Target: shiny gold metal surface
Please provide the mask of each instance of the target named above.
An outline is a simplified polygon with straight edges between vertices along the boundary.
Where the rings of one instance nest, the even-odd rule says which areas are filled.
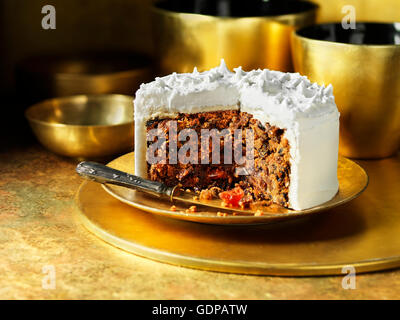
[[[318,10],[317,19],[318,22],[339,22],[349,13],[348,9],[343,12],[342,11],[345,6],[354,6],[357,21],[384,22],[400,21],[400,1],[396,0],[328,0],[330,1],[322,0],[310,0],[319,5],[320,9]]]
[[[224,226],[210,225],[181,221],[150,214],[127,205],[108,195],[98,183],[84,182],[77,193],[77,202],[80,208],[79,218],[85,227],[106,242],[130,252],[152,259],[176,265],[208,270],[237,273],[292,276],[342,274],[342,266],[353,265],[358,273],[400,267],[400,238],[398,234],[400,227],[400,199],[398,195],[400,191],[400,155],[398,157],[375,161],[359,161],[370,177],[370,185],[361,196],[342,206],[332,209],[324,214],[271,225],[243,226]]]
[[[340,123],[340,139],[339,150],[341,155],[353,158],[381,158],[390,156],[396,153],[400,145],[400,45],[359,45],[309,39],[294,33],[292,38],[293,58],[295,70],[300,73],[307,76],[311,81],[321,84],[332,84],[336,103],[341,114]]]
[[[208,70],[220,64],[220,59],[224,58],[228,67],[232,69],[241,66],[246,70],[261,68],[267,68],[275,70],[289,71],[293,69],[290,53],[290,34],[295,29],[313,24],[316,18],[316,8],[300,13],[269,17],[246,17],[240,18],[212,16],[208,15],[174,12],[153,7],[153,23],[155,43],[157,44],[156,53],[160,62],[160,68],[163,73],[182,72],[192,72],[195,66],[200,71]]]
[[[48,98],[84,94],[118,94],[133,95],[135,91],[139,88],[140,84],[151,80],[153,76],[153,72],[150,59],[142,55],[125,53],[100,53],[96,54],[77,55],[44,56],[34,57],[26,60],[19,64],[17,70],[17,83],[18,91],[25,97],[35,102]]]
[[[186,210],[193,204],[185,202],[175,202],[176,211],[170,211],[172,205],[171,201],[155,198],[128,188],[108,184],[104,185],[104,189],[115,198],[131,206],[154,214],[176,219],[211,224],[263,224],[295,219],[328,210],[352,200],[361,194],[367,186],[368,182],[368,177],[364,170],[354,162],[344,158],[340,158],[338,164],[339,193],[331,200],[318,206],[309,209],[298,211],[275,206],[267,207],[262,207],[263,215],[255,216],[255,212],[244,214],[238,210],[237,215],[230,214],[229,210],[216,209],[209,207],[198,207],[199,212],[193,213],[187,213]],[[134,174],[134,153],[132,152],[116,159],[108,164],[111,167],[118,170]],[[227,216],[219,216],[217,212],[227,213]]]
[[[58,154],[70,157],[86,159],[96,159],[126,152],[133,149],[133,97],[122,95],[79,95],[75,96],[46,100],[27,109],[25,113],[34,133],[40,142],[48,149]]]

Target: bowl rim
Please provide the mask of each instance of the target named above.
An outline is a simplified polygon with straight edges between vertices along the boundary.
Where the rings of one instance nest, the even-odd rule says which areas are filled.
[[[376,49],[389,49],[387,48],[396,49],[400,49],[400,44],[354,44],[350,43],[338,42],[330,40],[315,39],[301,35],[297,33],[307,28],[313,28],[318,27],[324,25],[340,25],[340,22],[325,22],[323,23],[319,23],[308,26],[303,27],[296,30],[293,30],[292,34],[292,38],[297,38],[302,40],[310,42],[318,43],[323,44],[321,43],[339,46],[364,47]],[[400,23],[395,21],[391,22],[367,21],[358,21],[355,23],[372,24],[377,24],[392,25],[396,23]]]
[[[103,124],[99,125],[95,124],[85,125],[71,124],[61,123],[59,122],[53,123],[35,118],[30,115],[33,109],[37,109],[43,106],[44,104],[49,103],[56,101],[68,100],[72,99],[87,98],[89,99],[94,98],[99,98],[103,97],[129,99],[132,104],[132,113],[134,113],[133,102],[134,97],[132,96],[120,94],[82,94],[80,95],[75,95],[59,97],[50,98],[39,102],[32,105],[27,108],[24,113],[26,119],[31,123],[35,123],[40,125],[49,127],[70,128],[80,128],[84,129],[91,128],[109,128],[125,126],[134,124],[134,120],[115,124]]]
[[[128,68],[124,70],[120,70],[96,73],[84,72],[80,72],[74,73],[62,71],[58,72],[54,72],[47,70],[36,71],[30,69],[30,66],[37,61],[46,61],[46,59],[53,59],[58,60],[57,63],[68,61],[67,62],[79,61],[81,63],[89,60],[96,55],[96,52],[88,52],[74,55],[60,54],[35,55],[20,61],[17,65],[17,69],[23,72],[42,75],[53,78],[77,79],[91,79],[107,77],[108,78],[112,77],[137,76],[144,74],[153,72],[153,58],[149,55],[138,52],[128,52],[118,51],[110,52],[98,53],[107,58],[117,58],[122,57],[131,58],[135,57],[141,59],[143,63],[137,67],[133,68]]]
[[[86,73],[69,73],[61,72],[50,74],[52,73],[45,73],[55,79],[62,80],[85,80],[85,81],[93,79],[108,78],[106,79],[134,76],[140,76],[148,74],[152,74],[151,66],[147,67],[144,67],[133,69],[108,73],[100,73],[96,74]]]
[[[163,14],[163,15],[177,18],[178,17],[195,17],[193,16],[217,20],[229,20],[252,19],[258,19],[273,20],[277,21],[282,20],[291,19],[295,17],[299,17],[305,15],[316,12],[320,9],[320,5],[310,0],[297,0],[300,2],[305,2],[311,4],[313,7],[307,10],[296,13],[278,15],[270,16],[250,16],[238,17],[222,16],[218,16],[205,14],[182,12],[174,11],[160,8],[156,7],[157,3],[161,2],[160,0],[156,0],[150,7],[152,12]]]

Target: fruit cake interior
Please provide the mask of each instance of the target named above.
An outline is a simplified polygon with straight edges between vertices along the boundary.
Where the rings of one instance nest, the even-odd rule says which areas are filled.
[[[217,196],[219,192],[233,189],[242,190],[243,194],[237,204],[243,207],[247,207],[254,202],[261,202],[266,205],[277,204],[287,207],[290,178],[290,156],[288,140],[284,136],[284,130],[278,128],[267,123],[262,124],[259,120],[254,119],[251,114],[234,110],[224,111],[207,112],[191,114],[179,114],[177,118],[157,119],[149,120],[146,126],[148,131],[154,129],[161,130],[166,139],[166,163],[156,163],[152,164],[148,161],[148,176],[151,180],[163,182],[169,186],[180,184],[186,189],[201,193],[201,198],[208,199]],[[171,120],[175,120],[177,124],[177,133],[188,128],[194,129],[200,138],[203,129],[216,129],[220,132],[228,127],[231,137],[218,137],[217,141],[210,138],[208,144],[208,151],[202,148],[200,139],[192,143],[197,143],[196,149],[201,151],[196,154],[198,158],[194,163],[178,163],[171,164],[169,160],[169,125]],[[246,167],[247,163],[239,164],[234,161],[225,164],[224,157],[224,149],[225,143],[236,143],[233,132],[239,128],[244,134],[246,129],[252,130],[254,137],[254,143],[249,148],[246,144],[245,133],[238,143],[242,143],[242,152],[253,152],[252,163],[247,165],[253,166],[253,173],[246,175],[239,175],[236,170],[238,166]],[[217,143],[219,144],[219,158],[217,163],[211,163],[212,155]],[[176,140],[178,149],[188,142]],[[148,139],[148,145],[156,141]],[[205,157],[209,161],[204,161]]]

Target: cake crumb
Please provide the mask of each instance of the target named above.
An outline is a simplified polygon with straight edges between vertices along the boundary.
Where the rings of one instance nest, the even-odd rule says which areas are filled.
[[[222,189],[218,187],[212,187],[208,189],[205,189],[201,190],[200,195],[200,200],[211,200],[217,198],[218,198],[219,193],[223,190]]]
[[[192,213],[197,212],[197,207],[196,206],[192,206],[188,209],[186,209],[186,213]]]
[[[260,216],[264,215],[262,211],[261,210],[257,210],[254,215],[255,216]]]
[[[170,210],[175,212],[176,210],[177,212],[177,207],[174,205],[170,207]]]
[[[228,214],[223,212],[217,212],[217,216],[224,216],[224,217],[228,216]]]
[[[193,200],[198,201],[199,199],[199,197],[198,196],[194,196],[193,199]]]
[[[203,200],[209,200],[213,199],[213,195],[211,191],[207,189],[205,189],[200,192],[200,199]]]
[[[227,202],[223,201],[221,203],[222,208],[223,207],[228,207],[229,205]]]

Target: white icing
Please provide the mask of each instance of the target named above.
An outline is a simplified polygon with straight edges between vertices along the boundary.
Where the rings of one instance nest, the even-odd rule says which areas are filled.
[[[222,59],[219,67],[200,73],[195,69],[193,73],[178,74],[174,73],[146,84],[142,84],[136,95],[135,102],[135,174],[143,177],[147,176],[146,153],[146,120],[157,117],[175,117],[179,112],[190,113],[237,109],[252,114],[254,118],[286,130],[285,135],[290,144],[291,166],[289,193],[289,203],[291,208],[298,210],[313,207],[331,199],[336,193],[338,189],[337,171],[339,115],[334,99],[332,86],[322,86],[310,82],[308,78],[297,73],[286,73],[264,69],[245,72],[239,67],[230,72]]]

